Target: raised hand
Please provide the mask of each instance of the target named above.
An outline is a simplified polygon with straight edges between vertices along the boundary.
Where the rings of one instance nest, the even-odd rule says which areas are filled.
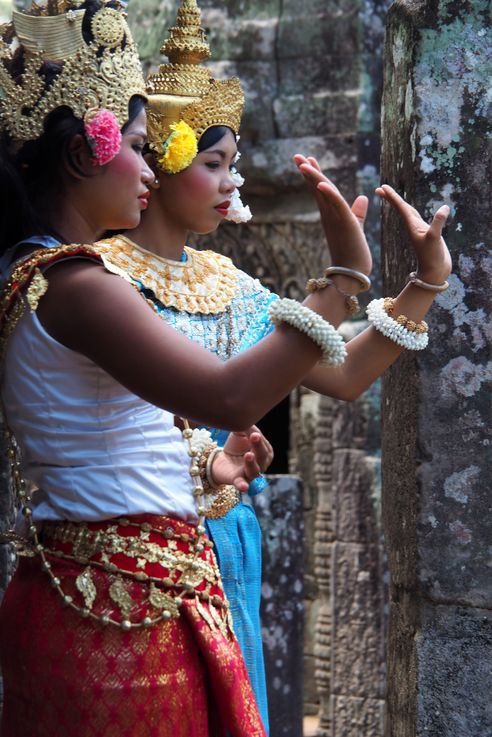
[[[212,476],[216,485],[233,484],[240,492],[246,492],[251,481],[267,469],[273,459],[273,449],[268,441],[256,426],[252,426],[246,432],[234,432],[230,434],[222,452],[217,454],[212,467]]]
[[[449,207],[445,205],[441,206],[434,215],[430,225],[423,220],[419,212],[405,201],[391,186],[384,184],[376,189],[376,193],[390,204],[400,215],[404,223],[417,260],[417,276],[424,281],[434,284],[442,284],[451,272],[452,264],[450,253],[442,236],[442,231],[449,215]]]
[[[316,159],[298,154],[294,156],[294,161],[316,200],[320,212],[321,220],[333,265],[342,266],[354,269],[368,275],[371,271],[372,265],[372,257],[363,231],[368,205],[367,196],[358,196],[350,207],[334,183],[323,174]]]

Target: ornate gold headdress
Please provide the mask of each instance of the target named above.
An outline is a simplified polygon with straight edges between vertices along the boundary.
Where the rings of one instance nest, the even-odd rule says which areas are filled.
[[[0,50],[0,128],[7,130],[15,144],[19,147],[27,141],[34,140],[42,134],[45,119],[53,110],[66,105],[77,118],[88,120],[87,116],[104,109],[115,115],[120,128],[128,119],[128,105],[132,96],[139,95],[146,97],[144,81],[137,50],[129,28],[121,12],[104,6],[95,13],[91,21],[93,40],[87,44],[82,35],[82,24],[86,10],[76,8],[81,3],[74,0],[72,7],[64,0],[50,0],[50,6],[56,4],[54,15],[35,3],[30,15],[14,11],[12,22],[1,27]],[[25,54],[21,76],[15,79],[11,71],[13,58],[20,44]],[[60,70],[50,82],[46,81],[45,70],[47,61],[60,64]]]
[[[182,0],[178,12],[176,26],[170,29],[170,36],[161,49],[161,53],[168,56],[169,63],[160,65],[158,72],[149,76],[147,82],[148,104],[148,135],[151,148],[159,155],[165,153],[170,138],[179,138],[179,153],[176,162],[160,160],[161,166],[171,172],[181,171],[188,151],[188,166],[196,152],[196,143],[208,128],[218,125],[227,126],[238,134],[244,103],[244,94],[237,78],[221,81],[213,79],[209,70],[200,64],[211,56],[201,23],[201,13],[195,0]],[[191,139],[191,130],[195,137],[195,143]]]

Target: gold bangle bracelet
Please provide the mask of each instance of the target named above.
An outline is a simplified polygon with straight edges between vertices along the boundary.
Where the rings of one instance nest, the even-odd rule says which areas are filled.
[[[216,443],[212,442],[205,447],[200,456],[197,463],[200,477],[205,493],[210,493],[216,489],[209,481],[209,462],[211,457],[215,457],[216,451],[219,450]]]
[[[328,277],[336,275],[341,275],[350,277],[358,281],[361,286],[361,291],[368,291],[371,286],[371,281],[369,277],[361,272],[355,270],[350,268],[344,267],[335,266],[331,266],[326,268],[324,272],[325,277]]]
[[[447,290],[449,286],[449,282],[446,280],[441,284],[434,284],[426,282],[417,277],[417,272],[411,272],[409,275],[409,279],[408,283],[428,291],[433,291],[439,293]]]
[[[215,447],[210,453],[206,461],[206,466],[205,470],[206,474],[206,480],[208,484],[210,490],[215,491],[219,488],[215,481],[213,477],[212,468],[215,457],[224,449],[220,447]]]

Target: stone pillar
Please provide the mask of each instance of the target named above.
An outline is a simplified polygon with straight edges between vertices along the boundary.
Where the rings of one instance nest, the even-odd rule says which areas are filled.
[[[383,395],[383,514],[391,575],[387,737],[489,737],[492,727],[488,706],[491,692],[490,669],[492,585],[486,558],[492,537],[490,526],[490,481],[492,477],[490,444],[491,406],[488,384],[492,378],[490,355],[491,331],[491,147],[490,82],[492,75],[492,44],[489,0],[453,2],[446,0],[397,0],[389,12],[385,66],[382,175],[427,217],[445,202],[453,213],[446,235],[455,262],[450,289],[437,298],[429,316],[431,335],[429,348],[421,354],[406,353],[385,376]],[[405,236],[396,217],[383,207],[385,294],[395,294],[414,265],[406,247]]]
[[[300,737],[302,733],[303,713],[303,666],[304,579],[303,560],[304,536],[302,483],[296,476],[268,476],[270,484],[268,491],[253,498],[262,531],[263,574],[261,615],[270,719],[270,732],[273,737]]]
[[[359,40],[358,58],[359,72],[359,108],[357,136],[357,193],[368,195],[370,205],[365,226],[365,231],[373,257],[374,268],[371,277],[374,287],[369,294],[361,296],[365,306],[372,297],[381,296],[380,245],[380,216],[378,199],[374,192],[375,188],[380,184],[380,129],[383,55],[385,16],[391,0],[365,0],[360,3],[357,35]],[[347,64],[354,63],[356,59],[344,61]]]

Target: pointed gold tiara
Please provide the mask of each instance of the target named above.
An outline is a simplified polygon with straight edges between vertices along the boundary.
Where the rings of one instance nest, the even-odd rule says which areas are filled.
[[[145,86],[137,50],[129,28],[122,14],[113,8],[102,7],[94,15],[91,22],[93,40],[87,44],[83,37],[81,28],[86,10],[70,9],[57,15],[29,15],[18,12],[13,13],[12,23],[2,27],[2,37],[0,41],[0,127],[8,132],[17,147],[42,135],[45,118],[58,107],[67,106],[77,118],[83,119],[87,112],[104,108],[114,113],[121,127],[128,121],[128,105],[133,95],[146,97]],[[14,78],[10,72],[14,55],[20,43],[24,53],[24,66],[20,77]],[[60,70],[53,80],[48,83],[44,71],[47,61],[59,63]]]
[[[221,81],[213,79],[209,70],[201,64],[210,57],[210,52],[201,23],[201,13],[195,0],[182,0],[177,16],[176,25],[170,29],[169,37],[160,50],[169,58],[169,63],[161,64],[157,72],[147,78],[148,108],[148,136],[152,149],[159,150],[169,135],[172,124],[182,121],[186,122],[193,130],[198,140],[208,128],[218,125],[227,126],[237,135],[240,125],[244,104],[244,94],[237,78]]]

